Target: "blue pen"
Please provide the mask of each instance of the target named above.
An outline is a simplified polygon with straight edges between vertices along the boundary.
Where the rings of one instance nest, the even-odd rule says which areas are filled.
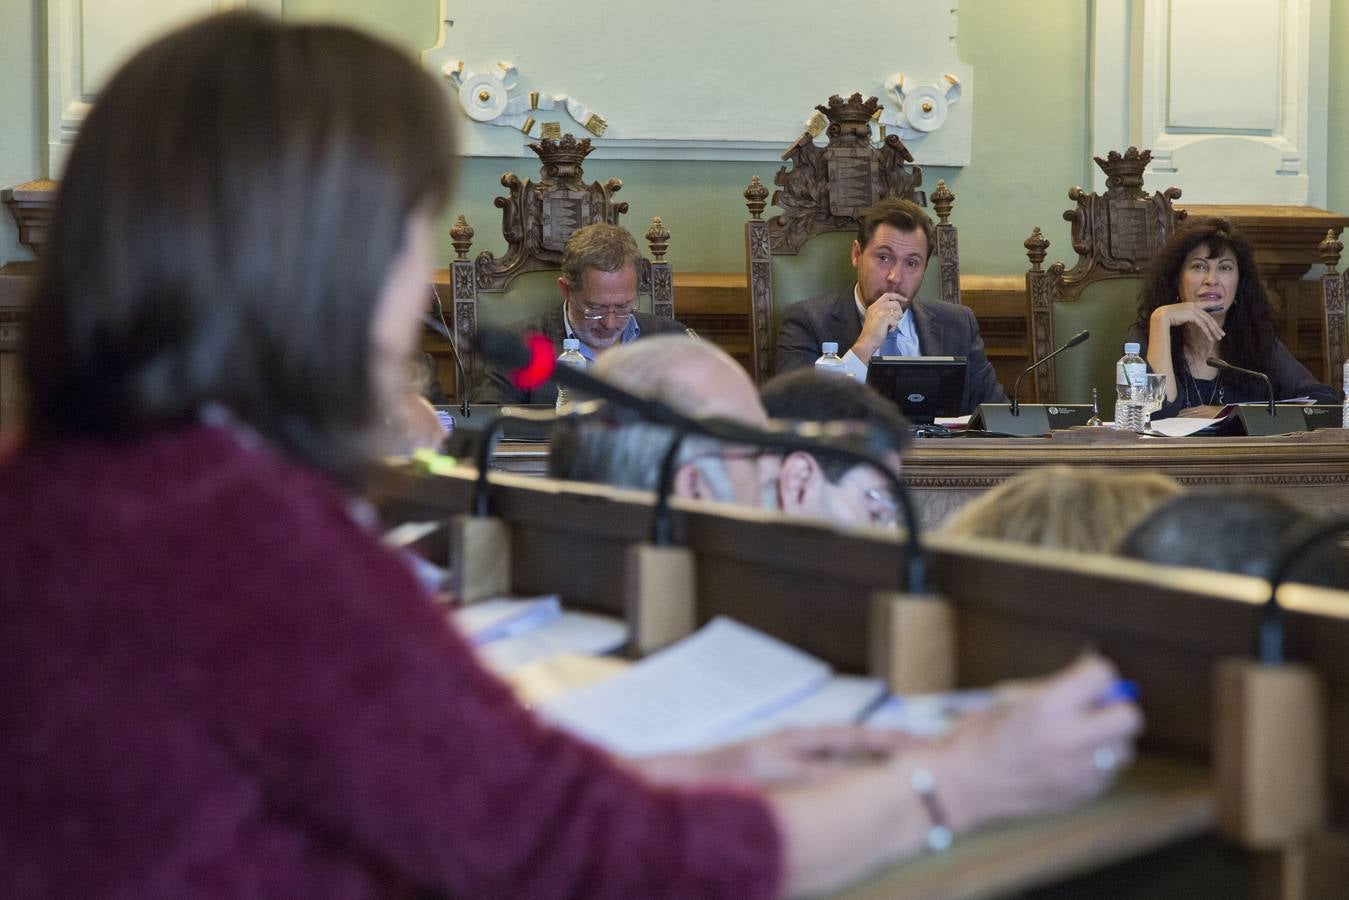
[[[1113,703],[1137,700],[1139,693],[1137,682],[1127,679],[1118,679],[1094,701],[1096,706],[1105,706]]]

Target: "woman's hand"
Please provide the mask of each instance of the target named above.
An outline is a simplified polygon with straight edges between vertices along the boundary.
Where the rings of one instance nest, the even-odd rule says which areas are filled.
[[[1143,723],[1139,709],[1131,702],[1102,703],[1118,676],[1113,666],[1102,658],[1091,655],[1024,692],[1009,705],[973,715],[959,725],[933,759],[934,775],[939,766],[938,782],[952,822],[958,829],[994,820],[1067,808],[1100,792],[1112,781],[1119,768],[1133,758],[1133,741]]]
[[[1150,322],[1160,324],[1168,328],[1180,326],[1188,326],[1209,342],[1216,345],[1225,336],[1225,331],[1212,316],[1197,303],[1181,302],[1158,307],[1152,312]]]

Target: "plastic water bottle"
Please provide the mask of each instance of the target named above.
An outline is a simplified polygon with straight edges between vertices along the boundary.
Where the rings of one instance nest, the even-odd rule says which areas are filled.
[[[1124,355],[1116,364],[1117,403],[1115,410],[1115,423],[1118,428],[1141,432],[1144,426],[1144,402],[1133,400],[1131,386],[1141,386],[1147,371],[1147,363],[1139,354],[1141,348],[1139,343],[1130,342],[1123,344]]]
[[[557,359],[557,365],[583,369],[588,369],[588,360],[579,352],[580,340],[575,338],[568,338],[563,340],[563,351]],[[559,384],[557,391],[556,411],[560,413],[564,411],[564,407],[568,407],[571,402],[568,389]]]
[[[1342,411],[1342,427],[1349,429],[1349,361],[1346,361],[1343,368],[1342,377],[1342,388],[1344,397]]]
[[[822,354],[815,363],[815,367],[818,371],[850,377],[851,375],[845,363],[838,354],[838,342],[825,342],[821,344]]]

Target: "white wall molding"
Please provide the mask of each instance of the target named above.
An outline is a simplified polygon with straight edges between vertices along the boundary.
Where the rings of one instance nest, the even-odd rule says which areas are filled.
[[[48,61],[47,97],[48,119],[48,153],[47,170],[51,178],[58,178],[70,148],[103,80],[136,48],[172,28],[198,17],[225,10],[246,7],[281,15],[284,0],[99,0],[47,0],[47,39]]]
[[[639,4],[529,4],[514,0],[441,0],[441,28],[436,45],[422,52],[423,65],[456,92],[475,75],[471,94],[451,98],[460,122],[460,150],[467,156],[532,157],[526,145],[539,136],[545,123],[558,123],[562,131],[591,138],[596,148],[590,158],[751,160],[780,162],[783,151],[799,137],[814,109],[832,94],[876,95],[892,116],[899,104],[887,91],[887,81],[903,74],[905,98],[915,98],[903,140],[920,164],[962,166],[970,164],[975,85],[973,69],[955,53],[959,0],[861,0],[830,13],[770,0],[686,0],[674,6]],[[600,136],[591,135],[563,109],[534,111],[529,93],[573,98],[605,120]],[[508,88],[482,82],[479,75],[505,63],[518,77]],[[475,103],[501,112],[491,118],[464,114]]]
[[[1131,145],[1152,150],[1147,189],[1181,186],[1186,203],[1325,205],[1329,6],[1327,0],[1094,0],[1092,28],[1092,149],[1095,156]],[[1096,175],[1095,189],[1104,190],[1103,175]]]

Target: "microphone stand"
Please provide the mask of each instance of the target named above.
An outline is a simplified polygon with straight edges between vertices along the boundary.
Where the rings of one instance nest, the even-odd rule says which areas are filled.
[[[1324,539],[1349,529],[1349,517],[1339,517],[1297,530],[1281,549],[1269,571],[1270,594],[1262,608],[1257,638],[1259,659],[1265,664],[1281,664],[1285,661],[1284,646],[1284,609],[1277,599],[1278,588],[1284,583],[1293,565],[1300,560],[1307,551]]]
[[[502,431],[506,426],[516,424],[532,424],[556,422],[560,416],[554,410],[532,410],[517,408],[512,414],[497,416],[482,428],[475,455],[476,476],[472,499],[473,515],[480,517],[490,516],[490,483],[488,477],[491,458]],[[563,415],[588,415],[599,405],[595,401],[579,404],[572,411]]]
[[[466,419],[470,417],[469,396],[469,387],[466,370],[453,335],[447,324],[439,295],[433,287],[431,294],[435,317],[423,314],[423,321],[448,341],[456,368],[456,373],[460,396],[460,413]]]
[[[1215,356],[1211,356],[1205,360],[1208,365],[1221,370],[1233,371],[1263,380],[1266,386],[1268,395],[1268,415],[1273,418],[1276,414],[1276,408],[1275,397],[1271,381],[1267,375],[1261,372],[1236,366]]]
[[[687,433],[682,430],[676,430],[661,463],[660,477],[657,488],[656,501],[651,524],[650,540],[654,546],[665,547],[673,545],[673,528],[669,503],[669,497],[673,490],[675,463]]]
[[[1019,416],[1019,385],[1026,375],[1066,350],[1077,346],[1087,340],[1090,336],[1089,330],[1084,330],[1072,336],[1069,340],[1046,356],[1025,369],[1020,373],[1014,383],[1010,401],[1010,415]]]

